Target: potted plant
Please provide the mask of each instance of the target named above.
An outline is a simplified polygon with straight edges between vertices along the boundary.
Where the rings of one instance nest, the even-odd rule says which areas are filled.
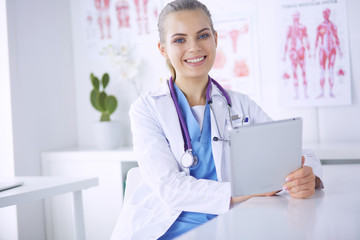
[[[108,73],[104,73],[101,80],[91,72],[90,77],[93,88],[90,95],[90,100],[92,105],[95,109],[101,113],[100,121],[94,124],[94,128],[95,142],[97,147],[101,149],[112,149],[118,147],[120,143],[120,121],[110,121],[110,115],[116,110],[118,103],[116,97],[112,95],[108,95],[105,90],[109,83],[110,78]]]

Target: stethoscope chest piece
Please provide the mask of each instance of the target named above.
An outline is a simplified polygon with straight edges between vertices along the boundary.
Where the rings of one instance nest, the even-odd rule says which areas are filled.
[[[181,158],[181,163],[184,168],[189,168],[197,165],[198,164],[198,160],[196,156],[193,155],[191,149],[187,149],[184,153]]]

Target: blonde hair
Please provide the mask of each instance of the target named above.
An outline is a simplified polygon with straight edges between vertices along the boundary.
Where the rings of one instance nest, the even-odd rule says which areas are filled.
[[[165,26],[164,28],[166,18],[169,14],[181,11],[197,10],[201,10],[208,16],[212,32],[215,33],[215,30],[214,30],[210,12],[204,4],[196,0],[176,0],[174,1],[169,3],[164,7],[159,16],[158,23],[158,27],[160,43],[164,44],[165,42]],[[168,67],[170,70],[173,80],[175,80],[176,76],[176,72],[169,59],[166,59],[166,63]]]

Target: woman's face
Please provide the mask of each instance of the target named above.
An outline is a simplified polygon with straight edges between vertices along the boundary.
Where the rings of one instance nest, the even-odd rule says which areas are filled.
[[[165,19],[165,35],[165,43],[159,43],[159,48],[162,55],[169,59],[176,71],[177,78],[206,78],[215,61],[217,41],[217,34],[212,32],[208,16],[201,10],[190,10],[188,11],[181,11],[169,14]]]

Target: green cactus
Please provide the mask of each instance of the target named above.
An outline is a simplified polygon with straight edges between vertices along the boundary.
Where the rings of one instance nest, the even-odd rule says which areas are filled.
[[[108,95],[105,93],[105,89],[107,86],[109,82],[109,77],[108,73],[103,74],[101,81],[92,72],[90,76],[90,77],[93,87],[90,96],[91,103],[94,108],[100,112],[101,112],[101,116],[100,121],[110,121],[110,115],[116,110],[117,106],[117,101],[116,97],[112,95]]]

